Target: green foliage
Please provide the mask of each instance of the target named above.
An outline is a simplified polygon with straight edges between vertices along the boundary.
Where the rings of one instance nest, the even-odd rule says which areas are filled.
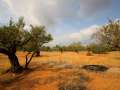
[[[97,44],[92,44],[88,46],[87,45],[87,49],[89,52],[92,51],[92,53],[99,54],[104,54],[108,52],[109,50],[110,52],[110,48],[103,45]]]
[[[24,28],[23,30],[25,23],[24,25],[24,21],[22,17],[20,17],[18,21],[19,22],[13,22],[12,18],[11,20],[10,20],[8,25],[2,26],[0,28],[0,48],[3,48],[9,51],[14,51],[12,50],[13,46],[15,48],[21,47],[22,43],[26,40],[26,38],[23,33],[24,33]]]
[[[115,20],[109,20],[108,24],[107,24],[102,27],[101,28],[94,36],[97,40],[98,42],[99,43],[106,46],[106,47],[110,47],[112,51],[113,50],[120,50],[120,20],[115,21],[117,20],[113,21]]]
[[[77,43],[73,43],[67,46],[67,49],[71,51],[76,51],[74,52],[79,51],[80,51],[84,50],[84,46],[79,42],[75,42]]]
[[[13,52],[13,46],[15,50],[16,49],[23,50],[31,51],[31,52],[36,50],[40,50],[40,48],[41,48],[43,44],[47,43],[52,40],[52,36],[45,31],[45,27],[43,26],[32,26],[31,24],[31,29],[30,31],[26,30],[24,30],[25,25],[24,20],[24,18],[22,17],[20,17],[17,22],[14,22],[12,19],[10,20],[8,25],[2,26],[0,28],[0,48],[3,48],[7,50],[8,51]],[[16,50],[15,51],[16,53]]]
[[[24,46],[24,47],[26,50],[31,52],[32,51],[40,51],[41,50],[43,45],[46,43],[50,42],[53,38],[52,38],[51,34],[49,34],[45,31],[45,27],[43,26],[32,26],[31,24],[31,29],[28,35],[27,34],[28,37],[31,36],[31,40],[28,42],[29,43]]]
[[[79,42],[75,42],[77,43],[72,43],[68,45],[62,45],[64,46],[57,45],[51,49],[55,50],[53,51],[62,51],[60,52],[65,51],[75,51],[76,52],[85,50],[85,47]]]
[[[43,51],[52,51],[52,48],[48,46],[42,46],[41,49]]]

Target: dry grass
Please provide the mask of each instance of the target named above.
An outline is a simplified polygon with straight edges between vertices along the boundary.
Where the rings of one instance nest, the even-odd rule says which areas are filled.
[[[10,73],[0,75],[0,90],[120,90],[120,52],[111,52],[107,54],[94,54],[91,56],[87,56],[87,52],[73,53],[75,52],[63,52],[62,54],[59,52],[42,52],[42,56],[40,57],[34,57],[30,65],[30,68],[32,68],[32,71],[30,71],[24,72],[18,75]],[[92,64],[103,65],[109,68],[110,69],[105,72],[92,72],[81,69],[81,65]],[[9,62],[9,61],[5,55],[0,54],[0,71],[1,71],[10,67]],[[17,55],[21,64],[24,65],[25,59],[25,54],[27,53],[19,52],[18,51]],[[63,87],[62,89],[59,87]]]

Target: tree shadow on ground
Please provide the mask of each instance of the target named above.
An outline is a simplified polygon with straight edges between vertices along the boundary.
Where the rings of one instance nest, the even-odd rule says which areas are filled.
[[[0,81],[0,85],[5,88],[6,87],[11,87],[15,90],[20,90],[22,89],[18,89],[22,87],[22,84],[26,84],[29,85],[24,87],[31,89],[32,87],[33,89],[35,85],[43,85],[50,84],[54,82],[58,81],[58,90],[88,90],[87,88],[87,84],[85,84],[89,81],[89,77],[84,74],[81,70],[74,68],[70,65],[64,63],[48,62],[44,63],[32,63],[30,64],[30,68],[27,70],[19,74],[13,75],[13,73],[7,73],[5,77],[3,74],[3,79],[1,76]],[[44,72],[50,71],[52,72],[51,75],[49,75],[45,77],[42,77],[38,75],[43,73],[40,74],[41,71],[46,71]],[[37,73],[38,76],[36,77],[37,76],[33,77],[29,78],[30,77],[26,76],[32,73]],[[0,88],[1,90],[1,86]]]
[[[2,76],[1,76],[0,80],[0,84],[3,86],[8,86],[12,84],[20,81],[24,79],[25,77],[26,76],[32,72],[34,70],[31,69],[27,69],[29,70],[26,70],[23,72],[19,74],[16,74],[9,72]]]

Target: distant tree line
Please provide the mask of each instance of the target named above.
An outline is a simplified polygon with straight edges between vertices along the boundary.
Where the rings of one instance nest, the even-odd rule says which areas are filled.
[[[46,50],[55,51],[62,51],[60,52],[67,51],[76,51],[74,52],[84,51],[86,50],[90,52],[99,54],[104,53],[106,53],[110,51],[120,51],[120,20],[108,20],[108,23],[100,27],[98,31],[97,29],[97,32],[92,35],[92,39],[96,40],[94,41],[96,42],[87,45],[83,45],[79,42],[77,42],[67,45],[57,45],[51,48],[49,47],[46,48]],[[45,50],[44,48],[43,50]]]
[[[41,50],[44,51],[58,51],[62,52],[67,51],[73,51],[77,52],[85,50],[85,46],[84,46],[79,42],[76,42],[72,43],[68,45],[58,45],[51,47],[47,46],[43,46]]]

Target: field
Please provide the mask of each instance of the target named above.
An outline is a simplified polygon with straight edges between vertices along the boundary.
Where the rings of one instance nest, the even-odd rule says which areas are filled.
[[[73,52],[62,52],[64,53],[56,52],[42,52],[41,55],[42,53],[41,57],[34,57],[32,61],[29,66],[30,69],[27,71],[20,74],[6,73],[4,73],[4,70],[8,69],[10,66],[7,56],[0,54],[0,90],[120,90],[120,52],[111,52],[107,54],[94,54],[90,56],[87,56],[87,52],[81,52],[77,53]],[[81,67],[85,65],[103,65],[109,68],[107,70],[103,72],[91,70],[86,70]],[[17,55],[22,66],[23,64],[24,66],[26,52],[17,52]]]

